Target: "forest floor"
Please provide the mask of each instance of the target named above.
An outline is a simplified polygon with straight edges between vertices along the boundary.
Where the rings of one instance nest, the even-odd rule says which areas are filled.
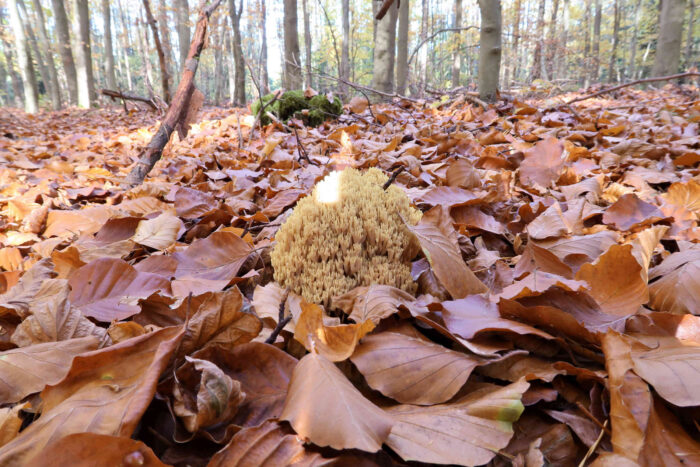
[[[355,100],[340,118],[313,129],[291,120],[295,132],[276,124],[251,132],[252,116],[243,109],[206,108],[183,142],[175,137],[145,184],[128,189],[119,185],[158,127],[156,113],[120,109],[68,110],[31,115],[0,108],[0,464],[7,465],[145,465],[330,465],[392,465],[410,461],[467,465],[577,465],[585,460],[598,465],[700,465],[700,339],[700,101],[697,86],[669,86],[651,90],[626,89],[567,107],[552,108],[575,94],[549,99],[504,101],[486,111],[461,99],[423,103],[399,102],[368,107]],[[308,303],[274,283],[269,256],[275,233],[295,205],[328,172],[345,167],[378,167],[389,176],[403,166],[394,182],[425,215],[415,229],[422,250],[412,264],[419,291],[413,295],[388,286],[360,287],[334,301],[333,311]]]

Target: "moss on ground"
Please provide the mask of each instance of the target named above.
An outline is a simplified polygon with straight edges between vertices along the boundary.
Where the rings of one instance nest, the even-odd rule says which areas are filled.
[[[341,114],[342,110],[342,103],[338,97],[333,97],[332,103],[325,94],[319,94],[310,98],[305,97],[303,90],[293,90],[285,92],[271,104],[264,109],[270,112],[282,121],[286,121],[293,117],[301,119],[305,125],[312,126],[318,126],[326,120],[334,118]],[[260,100],[256,100],[251,107],[252,115],[257,115],[261,105]],[[274,97],[274,92],[262,97],[263,105],[272,101]],[[270,118],[266,116],[262,116],[261,120],[263,124],[270,124]]]

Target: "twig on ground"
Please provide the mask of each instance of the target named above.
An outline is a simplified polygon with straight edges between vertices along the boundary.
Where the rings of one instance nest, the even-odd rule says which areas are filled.
[[[307,152],[304,147],[298,135],[298,132],[296,128],[293,129],[297,143],[297,149],[299,156],[299,162],[301,162],[302,158],[306,160],[309,164],[314,165],[319,165],[310,160],[310,159]]]
[[[579,102],[621,89],[639,84],[666,81],[688,77],[696,77],[700,76],[700,72],[686,72],[673,75],[640,79],[601,90],[587,95],[572,99],[561,104],[549,108],[544,110],[555,110],[559,108],[568,106],[574,103]]]
[[[584,457],[578,465],[578,467],[584,467],[587,461],[590,457],[595,451],[602,440],[603,437],[606,432],[606,427],[608,423],[608,420],[606,420],[597,439],[591,446]]]
[[[135,101],[142,102],[148,105],[154,110],[159,110],[156,104],[152,99],[135,95],[128,93],[106,89],[102,89],[101,94],[113,99],[121,99],[125,106],[125,100],[131,100]]]
[[[395,181],[399,174],[405,170],[405,166],[400,166],[399,168],[394,171],[389,179],[383,186],[383,190],[385,190]]]
[[[266,340],[265,343],[273,345],[280,333],[286,325],[292,319],[292,315],[285,317],[285,306],[289,293],[288,289],[285,295],[279,306],[279,311],[278,322],[275,328],[270,335]]]

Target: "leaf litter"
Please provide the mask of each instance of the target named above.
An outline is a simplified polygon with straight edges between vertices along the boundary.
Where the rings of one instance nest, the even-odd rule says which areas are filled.
[[[458,97],[437,104],[401,101],[369,107],[361,97],[352,100],[341,117],[312,129],[292,120],[293,133],[275,123],[255,130],[246,109],[205,108],[184,140],[175,136],[146,183],[129,189],[120,184],[157,127],[154,114],[108,109],[0,116],[0,464],[37,466],[49,455],[59,466],[81,462],[133,465],[398,465],[408,462],[469,465],[570,465],[588,458],[595,465],[700,465],[697,386],[700,382],[700,150],[698,89],[668,86],[652,95],[650,91],[621,90],[612,98],[591,100],[551,111],[543,101],[505,100],[485,111]],[[276,232],[294,208],[325,175],[345,167],[382,169],[424,214],[418,225],[408,227],[421,247],[411,262],[416,294],[380,284],[358,287],[323,304],[312,304],[274,282],[270,259]]]

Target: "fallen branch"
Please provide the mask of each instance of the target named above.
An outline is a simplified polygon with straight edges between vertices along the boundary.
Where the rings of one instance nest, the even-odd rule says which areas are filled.
[[[150,106],[154,110],[158,110],[157,106],[153,99],[148,98],[126,93],[119,91],[110,90],[106,89],[102,89],[101,94],[111,98],[114,100],[116,99],[136,101],[144,103]]]
[[[399,98],[415,103],[421,102],[417,99],[416,99],[394,93],[389,93],[365,86],[337,77],[327,74],[317,69],[313,74],[322,78],[336,81],[345,84],[362,93],[367,98],[364,92],[369,92],[388,98]]]
[[[688,77],[696,77],[700,76],[700,72],[687,72],[678,74],[660,77],[654,77],[637,80],[612,87],[608,88],[583,96],[570,100],[562,104],[546,109],[547,110],[553,110],[596,97],[600,95],[616,91],[621,89],[639,84],[666,81]]]
[[[161,157],[164,148],[178,124],[182,125],[186,118],[191,97],[194,91],[194,78],[198,67],[200,55],[204,47],[206,33],[210,16],[219,5],[222,0],[214,0],[208,7],[206,0],[202,0],[199,16],[179,85],[172,101],[158,130],[140,156],[139,160],[128,175],[124,183],[129,186],[135,186],[141,184],[156,163]]]
[[[405,166],[401,166],[393,172],[391,176],[383,186],[383,190],[385,190],[395,181],[399,174],[405,170]]]
[[[289,294],[288,290],[286,294],[279,306],[279,311],[278,322],[275,328],[270,335],[266,340],[265,343],[270,344],[274,344],[276,340],[280,333],[286,325],[292,319],[292,315],[285,317],[285,306]]]
[[[376,20],[378,21],[382,20],[392,5],[394,0],[385,0],[383,4],[381,6],[375,17]]]

